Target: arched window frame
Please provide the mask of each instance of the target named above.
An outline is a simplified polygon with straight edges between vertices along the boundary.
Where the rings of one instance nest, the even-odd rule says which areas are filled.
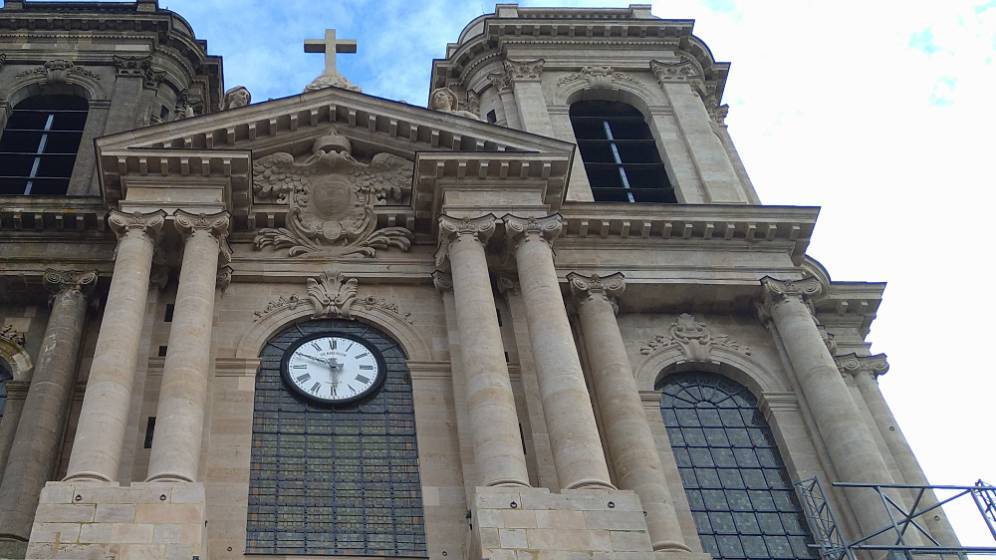
[[[0,194],[10,196],[62,196],[68,194],[79,152],[86,135],[85,131],[90,109],[88,97],[73,89],[31,88],[14,106],[0,133]]]
[[[580,95],[569,104],[569,117],[595,202],[641,202],[678,203],[678,196],[653,129],[645,113],[627,100],[612,100]],[[604,110],[604,115],[598,111],[600,107]]]
[[[781,559],[800,558],[807,559],[815,556],[807,545],[813,541],[791,484],[791,479],[772,431],[760,409],[757,397],[745,386],[721,374],[702,371],[686,371],[664,376],[656,382],[655,391],[661,394],[660,410],[685,492],[704,550],[718,559],[776,558]],[[716,413],[707,419],[700,411],[709,412],[711,407]],[[718,402],[720,406],[703,406],[704,402],[714,404]],[[688,406],[670,406],[680,402]]]

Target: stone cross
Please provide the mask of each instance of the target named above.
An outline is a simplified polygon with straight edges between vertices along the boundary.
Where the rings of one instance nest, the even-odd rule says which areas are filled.
[[[324,74],[329,75],[333,75],[337,74],[336,67],[336,53],[357,53],[357,44],[355,40],[351,39],[345,39],[337,40],[335,29],[326,29],[324,39],[309,39],[304,42],[304,52],[309,53],[325,53],[325,69]]]

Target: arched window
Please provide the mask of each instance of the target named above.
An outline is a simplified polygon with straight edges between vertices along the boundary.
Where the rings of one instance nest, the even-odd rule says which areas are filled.
[[[772,434],[758,407],[756,398],[743,386],[717,374],[701,373],[681,373],[666,377],[657,387],[662,392],[661,411],[681,478],[704,550],[717,559],[811,559],[814,555],[807,546],[812,540]]]
[[[255,387],[248,507],[246,554],[354,556],[427,557],[411,378],[401,346],[378,330],[357,321],[315,320],[290,326],[272,338],[264,348]],[[355,343],[366,347],[360,352],[380,354],[384,370],[382,384],[366,397],[341,405],[320,404],[295,391],[281,371],[290,364],[286,358],[304,343],[309,360],[319,359],[312,355],[345,357]],[[350,346],[319,346],[314,337],[349,337]],[[315,364],[314,370],[335,379],[341,363],[330,365]],[[297,381],[307,380],[305,387],[318,380],[307,367]],[[316,382],[311,392],[329,391]]]
[[[570,112],[571,121],[595,200],[609,202],[655,202],[676,203],[674,190],[669,181],[655,142],[643,115],[635,108],[625,103],[608,101],[580,101],[571,105]]]
[[[81,97],[70,95],[40,95],[26,98],[15,107],[0,138],[0,195],[58,196],[66,194],[88,113],[88,102]]]

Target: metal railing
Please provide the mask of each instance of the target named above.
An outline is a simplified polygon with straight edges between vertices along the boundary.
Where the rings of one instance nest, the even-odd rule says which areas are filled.
[[[992,537],[996,542],[996,488],[980,480],[973,486],[880,484],[834,482],[833,487],[876,492],[891,523],[849,542],[843,535],[824,491],[818,479],[812,478],[795,483],[795,489],[814,536],[814,547],[818,550],[822,560],[856,560],[855,551],[884,551],[889,558],[911,558],[916,555],[955,556],[963,558],[967,555],[996,555],[996,547],[953,546],[939,542],[923,525],[925,515],[961,498],[962,503],[971,497],[984,520]],[[894,498],[897,492],[903,492],[911,499],[909,508]],[[945,491],[953,493],[941,499],[934,498],[934,491]]]

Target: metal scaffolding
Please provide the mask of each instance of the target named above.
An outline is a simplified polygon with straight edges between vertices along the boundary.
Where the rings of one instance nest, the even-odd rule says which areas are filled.
[[[923,525],[924,515],[960,498],[965,501],[970,495],[996,542],[996,488],[980,480],[971,486],[935,485],[877,484],[834,482],[834,487],[873,492],[879,496],[883,508],[891,522],[877,530],[850,541],[844,537],[825,493],[818,479],[813,478],[795,483],[795,489],[813,533],[814,547],[819,550],[821,560],[857,560],[855,551],[885,551],[887,557],[912,559],[914,555],[955,556],[963,558],[967,555],[996,555],[996,547],[954,546],[941,544]],[[908,507],[894,498],[897,492],[903,492],[910,496],[912,505]],[[934,491],[946,491],[954,493],[940,500],[933,499]]]

